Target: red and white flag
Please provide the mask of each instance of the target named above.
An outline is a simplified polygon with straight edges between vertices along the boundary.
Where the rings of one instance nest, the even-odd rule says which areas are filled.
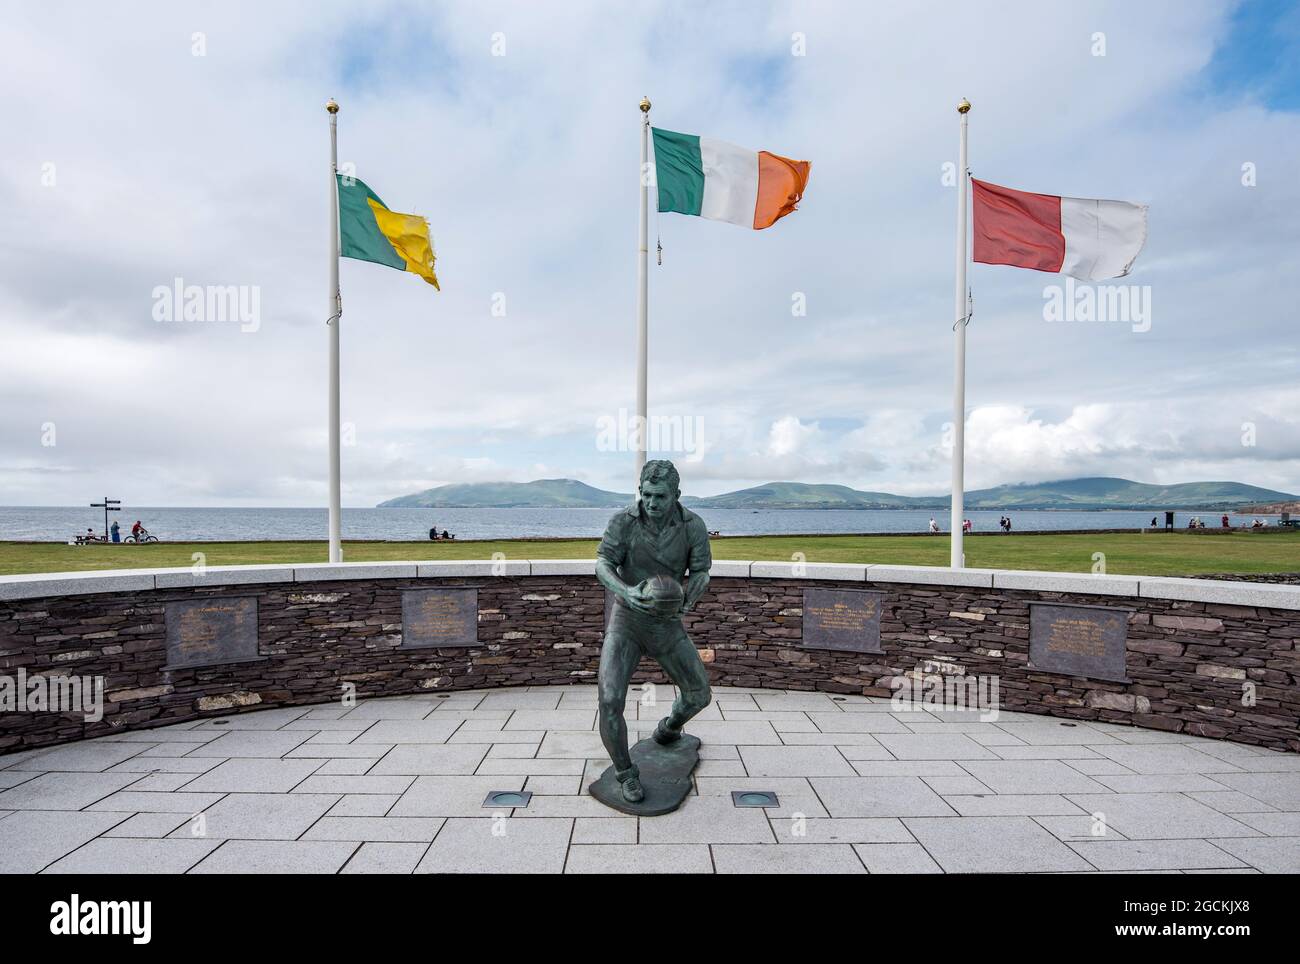
[[[1072,198],[1018,191],[972,178],[974,262],[1000,264],[1066,274],[1085,281],[1099,281],[1128,274],[1147,237],[1147,205],[1121,201]]]

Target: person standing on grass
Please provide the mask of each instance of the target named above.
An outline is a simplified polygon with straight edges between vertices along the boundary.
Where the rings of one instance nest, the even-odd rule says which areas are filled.
[[[929,521],[929,532],[932,534],[938,534],[940,531],[939,526],[935,518],[931,517]]]
[[[119,523],[114,519],[110,529],[112,543],[120,543],[120,530]]]

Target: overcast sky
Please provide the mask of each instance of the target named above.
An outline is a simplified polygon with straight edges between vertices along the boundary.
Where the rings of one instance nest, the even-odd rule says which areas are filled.
[[[974,176],[1028,191],[1148,202],[1151,236],[1128,279],[1150,297],[1150,323],[1044,321],[1044,289],[1063,277],[1007,267],[971,266],[975,310],[968,337],[968,487],[1106,474],[1153,482],[1229,480],[1300,491],[1300,395],[1296,284],[1300,274],[1299,15],[1283,3],[677,3],[122,4],[8,5],[0,29],[6,128],[0,166],[0,504],[73,506],[107,494],[140,505],[324,505],[327,493],[328,97],[339,101],[339,155],[395,210],[425,214],[433,227],[443,292],[387,267],[343,261],[343,504],[360,506],[446,482],[567,477],[630,492],[633,454],[601,445],[600,425],[634,407],[639,98],[652,98],[652,123],[813,162],[801,209],[760,233],[680,214],[651,217],[664,262],[650,267],[650,412],[691,426],[693,452],[675,452],[688,494],[710,494],[773,480],[828,482],[909,494],[945,493],[950,469],[943,427],[951,421],[955,188],[943,178],[957,151],[957,100],[970,98],[970,162]],[[184,284],[257,287],[258,321],[156,321],[155,287]]]

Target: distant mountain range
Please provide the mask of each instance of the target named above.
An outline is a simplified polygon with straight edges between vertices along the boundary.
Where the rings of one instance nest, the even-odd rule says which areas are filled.
[[[1124,479],[1099,477],[1040,483],[1024,483],[966,492],[965,505],[967,509],[1151,509],[1213,509],[1296,500],[1297,496],[1236,482],[1199,482],[1168,485],[1147,484]],[[445,485],[380,503],[379,507],[450,508],[615,508],[630,504],[633,495],[599,489],[573,479],[548,479],[522,483],[500,482]],[[948,495],[914,497],[858,490],[843,485],[774,482],[737,491],[708,497],[683,496],[683,503],[697,509],[942,509],[948,506]]]

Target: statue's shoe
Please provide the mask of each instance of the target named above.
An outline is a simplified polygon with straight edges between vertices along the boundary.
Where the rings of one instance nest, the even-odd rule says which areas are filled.
[[[668,745],[676,742],[681,738],[682,730],[674,730],[667,725],[667,719],[666,718],[659,721],[653,735],[654,740],[661,745]]]
[[[634,776],[624,781],[621,785],[621,790],[624,800],[630,803],[639,803],[644,800],[645,794],[638,778]]]

